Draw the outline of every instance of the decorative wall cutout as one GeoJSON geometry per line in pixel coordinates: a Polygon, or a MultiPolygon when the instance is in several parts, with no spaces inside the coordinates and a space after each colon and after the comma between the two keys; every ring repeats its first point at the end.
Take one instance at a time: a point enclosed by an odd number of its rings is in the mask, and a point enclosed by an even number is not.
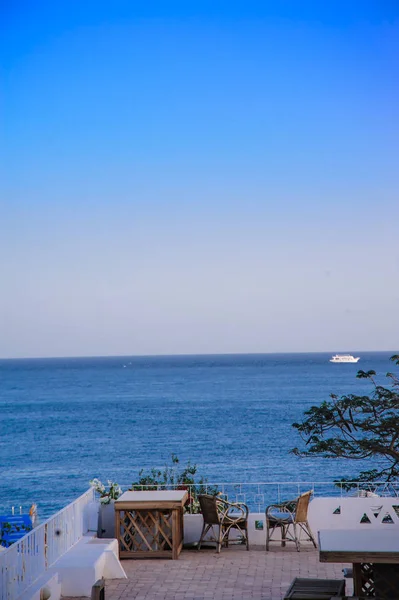
{"type": "MultiPolygon", "coordinates": [[[[330,498],[316,498],[310,502],[309,520],[313,530],[328,529],[381,529],[391,529],[399,526],[399,496],[395,498],[391,497],[386,497],[358,499],[354,497],[330,498]]],[[[399,600],[399,591],[395,599],[399,600]]]]}
{"type": "Polygon", "coordinates": [[[385,524],[393,524],[394,522],[388,511],[383,518],[381,522],[385,524]]]}
{"type": "Polygon", "coordinates": [[[383,507],[382,508],[382,504],[381,506],[375,506],[369,508],[377,519],[383,507]]]}
{"type": "Polygon", "coordinates": [[[369,518],[365,512],[360,520],[361,525],[362,524],[366,523],[370,524],[371,522],[369,518]]]}

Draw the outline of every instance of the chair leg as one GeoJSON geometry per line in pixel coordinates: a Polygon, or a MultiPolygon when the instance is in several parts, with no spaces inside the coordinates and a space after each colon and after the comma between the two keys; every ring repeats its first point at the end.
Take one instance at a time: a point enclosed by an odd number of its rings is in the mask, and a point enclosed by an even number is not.
{"type": "Polygon", "coordinates": [[[303,523],[302,522],[301,527],[308,536],[309,540],[313,543],[314,547],[317,548],[317,546],[316,542],[309,525],[308,521],[307,521],[303,523]]]}
{"type": "MultiPolygon", "coordinates": [[[[234,527],[235,526],[230,524],[226,526],[222,526],[222,531],[221,542],[222,546],[224,543],[227,549],[229,546],[229,536],[231,531],[234,527]]],[[[243,541],[246,545],[246,549],[249,550],[249,546],[248,531],[247,527],[248,526],[244,527],[237,526],[236,528],[242,535],[243,541]]]]}
{"type": "MultiPolygon", "coordinates": [[[[245,527],[237,526],[236,529],[241,533],[246,544],[246,549],[249,550],[249,549],[248,527],[246,523],[245,527]]],[[[224,528],[222,538],[222,542],[224,541],[227,549],[229,546],[229,536],[230,532],[234,527],[234,525],[228,525],[224,528]]]]}
{"type": "Polygon", "coordinates": [[[281,526],[281,546],[284,547],[285,547],[288,527],[286,527],[283,523],[281,526]]]}
{"type": "Polygon", "coordinates": [[[222,542],[223,538],[223,530],[221,525],[219,525],[219,534],[217,544],[217,553],[220,553],[221,549],[222,542]]]}
{"type": "Polygon", "coordinates": [[[266,551],[269,551],[270,547],[270,542],[272,541],[272,537],[274,532],[276,528],[276,525],[272,526],[270,526],[270,524],[268,520],[266,520],[266,551]]]}
{"type": "Polygon", "coordinates": [[[272,541],[272,537],[277,527],[280,527],[281,533],[281,545],[285,547],[285,533],[284,526],[279,524],[279,525],[273,524],[275,525],[270,526],[270,524],[268,520],[266,520],[266,550],[267,552],[270,548],[270,542],[272,541]]]}
{"type": "Polygon", "coordinates": [[[200,550],[202,542],[205,536],[208,532],[211,527],[212,526],[208,524],[208,525],[204,522],[202,530],[201,535],[197,549],[200,550]]]}
{"type": "Polygon", "coordinates": [[[300,543],[298,535],[298,531],[297,527],[295,523],[293,523],[294,538],[297,551],[299,552],[300,550],[300,543]]]}
{"type": "Polygon", "coordinates": [[[230,523],[229,525],[223,526],[221,527],[223,528],[222,531],[221,541],[222,545],[224,543],[227,549],[229,546],[229,537],[230,533],[233,528],[233,527],[230,523]]]}

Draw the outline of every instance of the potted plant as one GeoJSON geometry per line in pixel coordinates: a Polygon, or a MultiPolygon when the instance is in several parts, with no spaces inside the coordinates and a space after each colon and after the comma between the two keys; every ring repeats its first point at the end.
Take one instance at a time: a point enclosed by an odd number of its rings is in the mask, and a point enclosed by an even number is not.
{"type": "Polygon", "coordinates": [[[99,479],[95,478],[89,482],[90,484],[99,495],[100,508],[99,510],[98,527],[97,534],[99,538],[111,538],[115,537],[114,505],[115,500],[119,498],[122,493],[122,488],[115,482],[108,480],[106,487],[99,479]]]}

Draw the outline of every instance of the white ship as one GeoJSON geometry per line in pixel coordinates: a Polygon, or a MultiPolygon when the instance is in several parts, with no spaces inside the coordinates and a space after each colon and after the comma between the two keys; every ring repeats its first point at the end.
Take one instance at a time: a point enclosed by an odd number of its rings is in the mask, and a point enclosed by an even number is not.
{"type": "Polygon", "coordinates": [[[347,354],[335,354],[330,360],[330,362],[337,363],[357,363],[360,359],[360,357],[355,357],[351,355],[347,354]]]}

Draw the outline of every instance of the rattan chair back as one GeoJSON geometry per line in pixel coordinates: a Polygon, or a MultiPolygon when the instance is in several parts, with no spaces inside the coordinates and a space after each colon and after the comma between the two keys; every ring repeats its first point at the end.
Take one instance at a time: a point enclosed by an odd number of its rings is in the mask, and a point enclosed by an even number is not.
{"type": "Polygon", "coordinates": [[[213,495],[203,494],[197,496],[200,504],[201,510],[205,523],[212,524],[220,524],[220,518],[219,513],[217,507],[217,498],[213,495]]]}
{"type": "Polygon", "coordinates": [[[295,512],[295,523],[302,523],[307,522],[308,516],[308,509],[311,495],[313,491],[309,491],[302,494],[298,497],[295,512]]]}

